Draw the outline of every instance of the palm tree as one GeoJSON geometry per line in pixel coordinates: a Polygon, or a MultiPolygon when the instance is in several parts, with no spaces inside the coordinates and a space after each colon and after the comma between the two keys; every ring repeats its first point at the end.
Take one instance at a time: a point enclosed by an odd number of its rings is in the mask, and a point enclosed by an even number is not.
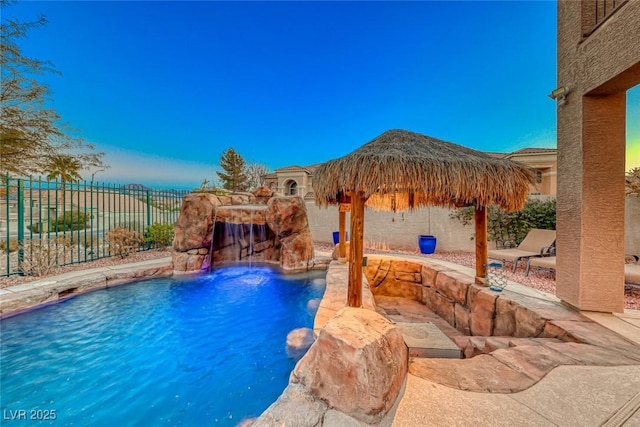
{"type": "Polygon", "coordinates": [[[58,154],[51,157],[48,163],[46,172],[48,172],[47,179],[51,180],[59,178],[64,186],[66,182],[70,182],[77,181],[81,179],[79,172],[81,168],[80,162],[72,156],[63,154],[58,154]]]}
{"type": "MultiPolygon", "coordinates": [[[[63,215],[65,215],[66,195],[66,183],[69,182],[79,181],[81,178],[79,172],[82,167],[80,161],[72,156],[64,154],[58,154],[51,156],[47,166],[47,179],[50,180],[60,179],[61,183],[62,191],[63,215]]],[[[72,195],[70,199],[74,199],[72,195]]],[[[73,206],[71,206],[71,210],[73,210],[73,206]]],[[[71,214],[73,217],[73,212],[71,214]]]]}

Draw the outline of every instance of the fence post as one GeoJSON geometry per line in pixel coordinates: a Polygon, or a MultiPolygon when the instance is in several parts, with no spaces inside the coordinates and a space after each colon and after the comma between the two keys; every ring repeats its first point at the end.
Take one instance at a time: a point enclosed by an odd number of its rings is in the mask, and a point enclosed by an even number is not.
{"type": "Polygon", "coordinates": [[[146,198],[147,210],[146,214],[147,220],[147,227],[151,226],[151,201],[150,190],[146,190],[146,198]]]}
{"type": "MultiPolygon", "coordinates": [[[[151,225],[151,200],[150,191],[148,188],[146,191],[146,207],[147,231],[151,225]]],[[[151,241],[147,239],[147,249],[151,249],[151,241]]],[[[144,236],[146,237],[144,238],[148,237],[150,236],[144,236]]]]}
{"type": "Polygon", "coordinates": [[[23,262],[24,256],[24,251],[23,247],[24,243],[24,211],[25,207],[24,200],[24,179],[18,179],[17,204],[17,225],[18,261],[18,268],[19,270],[23,262]]]}

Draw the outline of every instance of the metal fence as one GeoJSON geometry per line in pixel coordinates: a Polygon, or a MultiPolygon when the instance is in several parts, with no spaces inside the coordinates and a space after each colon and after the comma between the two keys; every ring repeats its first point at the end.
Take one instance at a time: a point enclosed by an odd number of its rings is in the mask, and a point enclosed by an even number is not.
{"type": "MultiPolygon", "coordinates": [[[[57,266],[86,262],[114,255],[104,236],[113,228],[122,227],[139,233],[143,236],[149,232],[149,227],[158,224],[174,224],[178,216],[183,196],[189,194],[189,190],[156,190],[137,185],[119,185],[103,183],[71,182],[25,178],[0,177],[0,277],[23,273],[25,262],[43,262],[57,266]]],[[[150,249],[151,244],[143,244],[138,250],[150,249]]]]}

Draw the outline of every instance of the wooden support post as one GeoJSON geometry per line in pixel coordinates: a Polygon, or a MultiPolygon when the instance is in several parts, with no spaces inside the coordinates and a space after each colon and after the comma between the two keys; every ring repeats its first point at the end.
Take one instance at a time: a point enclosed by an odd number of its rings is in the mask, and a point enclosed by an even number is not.
{"type": "Polygon", "coordinates": [[[340,204],[339,211],[339,236],[340,234],[339,240],[338,257],[342,259],[346,259],[346,243],[345,245],[346,237],[346,211],[347,213],[346,207],[349,205],[340,204]]]}
{"type": "Polygon", "coordinates": [[[362,307],[362,301],[363,250],[364,212],[364,204],[365,202],[363,193],[357,193],[352,195],[351,202],[350,252],[349,271],[349,277],[347,303],[348,307],[362,307]]]}
{"type": "Polygon", "coordinates": [[[487,235],[487,211],[485,206],[476,206],[475,211],[475,235],[476,267],[476,273],[475,282],[479,284],[486,284],[486,275],[488,258],[487,235]]]}

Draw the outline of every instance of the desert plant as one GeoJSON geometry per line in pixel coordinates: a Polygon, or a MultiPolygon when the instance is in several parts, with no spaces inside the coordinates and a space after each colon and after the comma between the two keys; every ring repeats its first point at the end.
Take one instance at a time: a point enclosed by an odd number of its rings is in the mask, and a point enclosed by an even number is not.
{"type": "Polygon", "coordinates": [[[0,251],[9,252],[13,252],[17,251],[19,247],[17,239],[12,239],[8,240],[0,240],[0,251]]]}
{"type": "Polygon", "coordinates": [[[166,247],[171,245],[173,240],[174,234],[174,226],[171,224],[166,224],[154,223],[146,229],[145,234],[145,241],[149,244],[154,247],[166,247]]]}
{"type": "MultiPolygon", "coordinates": [[[[554,198],[546,200],[529,199],[522,210],[511,212],[505,211],[494,205],[490,206],[487,210],[487,217],[488,241],[495,241],[498,247],[509,246],[517,246],[526,236],[529,231],[534,228],[545,229],[556,229],[556,203],[554,198]]],[[[455,210],[450,215],[450,217],[461,221],[463,225],[467,225],[473,222],[474,214],[474,207],[468,207],[455,210]]]]}
{"type": "Polygon", "coordinates": [[[124,258],[135,252],[143,243],[143,239],[139,232],[122,227],[117,227],[108,231],[105,236],[110,252],[114,253],[122,258],[124,258]]]}
{"type": "Polygon", "coordinates": [[[625,179],[625,192],[626,196],[635,195],[640,198],[640,167],[636,167],[627,172],[625,179]]]}
{"type": "Polygon", "coordinates": [[[23,259],[19,267],[20,270],[23,274],[33,276],[42,276],[48,274],[54,268],[59,266],[61,261],[64,262],[65,256],[65,252],[68,248],[66,245],[57,243],[54,239],[41,238],[43,239],[32,239],[22,245],[23,255],[23,259]]]}

